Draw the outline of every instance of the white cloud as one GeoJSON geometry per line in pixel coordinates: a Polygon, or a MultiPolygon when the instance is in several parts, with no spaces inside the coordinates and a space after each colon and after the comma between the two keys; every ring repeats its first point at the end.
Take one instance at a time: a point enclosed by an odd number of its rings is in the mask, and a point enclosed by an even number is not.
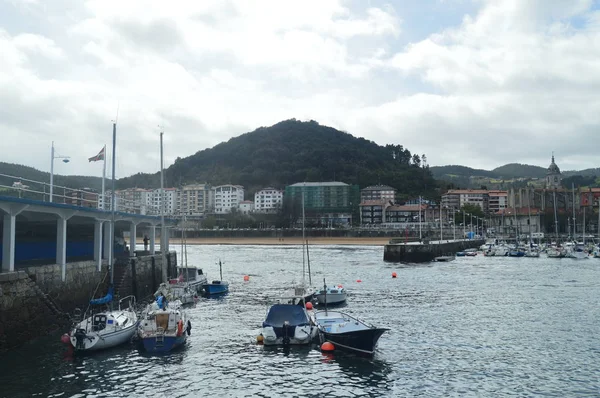
{"type": "MultiPolygon", "coordinates": [[[[560,165],[562,169],[597,166],[592,146],[580,143],[593,139],[600,121],[597,93],[600,82],[600,19],[590,0],[478,1],[480,9],[456,26],[435,25],[428,35],[410,44],[403,41],[402,7],[395,4],[367,4],[337,0],[315,0],[300,2],[224,0],[189,2],[88,0],[84,3],[32,1],[15,5],[10,27],[0,31],[0,123],[5,144],[0,149],[3,161],[25,163],[48,171],[50,141],[54,140],[62,153],[73,157],[72,162],[57,172],[77,174],[99,174],[96,166],[86,161],[111,139],[111,121],[120,105],[118,175],[158,170],[158,124],[165,127],[165,152],[168,163],[178,156],[186,156],[245,132],[289,118],[313,119],[381,143],[400,143],[417,153],[426,153],[430,164],[462,163],[476,167],[492,167],[512,161],[545,164],[552,150],[569,161],[560,165]]],[[[436,8],[452,7],[454,2],[437,2],[436,8]]]]}

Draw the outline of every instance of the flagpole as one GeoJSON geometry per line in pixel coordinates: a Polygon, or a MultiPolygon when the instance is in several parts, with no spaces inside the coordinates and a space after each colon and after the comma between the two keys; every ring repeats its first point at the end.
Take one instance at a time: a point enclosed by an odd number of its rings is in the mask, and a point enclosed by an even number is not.
{"type": "Polygon", "coordinates": [[[101,190],[102,198],[102,210],[104,210],[106,206],[104,205],[106,204],[105,199],[105,188],[106,168],[106,144],[104,147],[103,166],[102,185],[102,192],[101,190]]]}

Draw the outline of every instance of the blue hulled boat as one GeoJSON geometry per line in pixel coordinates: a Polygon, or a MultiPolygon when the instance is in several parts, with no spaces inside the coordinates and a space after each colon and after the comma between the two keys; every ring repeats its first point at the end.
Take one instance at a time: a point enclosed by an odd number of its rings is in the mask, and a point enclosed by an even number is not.
{"type": "Polygon", "coordinates": [[[170,303],[167,302],[164,296],[159,296],[155,302],[149,305],[143,316],[138,328],[138,335],[142,343],[145,350],[153,353],[168,352],[184,344],[187,338],[191,333],[191,322],[186,319],[186,315],[181,306],[181,302],[177,301],[170,303]]]}
{"type": "Polygon", "coordinates": [[[227,293],[229,290],[229,283],[222,280],[222,264],[221,260],[219,260],[220,276],[221,280],[214,280],[210,283],[204,283],[203,287],[205,295],[210,296],[221,295],[227,293]]]}

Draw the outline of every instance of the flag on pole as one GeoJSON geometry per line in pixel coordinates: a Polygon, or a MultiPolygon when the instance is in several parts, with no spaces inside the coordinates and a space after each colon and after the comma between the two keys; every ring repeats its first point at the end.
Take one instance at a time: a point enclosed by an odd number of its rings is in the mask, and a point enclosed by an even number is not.
{"type": "Polygon", "coordinates": [[[96,156],[88,158],[89,162],[104,160],[105,158],[105,146],[96,156]]]}

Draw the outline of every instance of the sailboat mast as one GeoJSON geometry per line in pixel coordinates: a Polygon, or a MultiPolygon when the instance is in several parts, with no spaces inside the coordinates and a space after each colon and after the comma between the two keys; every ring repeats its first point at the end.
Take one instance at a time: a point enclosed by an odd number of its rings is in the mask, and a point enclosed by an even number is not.
{"type": "Polygon", "coordinates": [[[304,199],[304,186],[302,189],[302,241],[303,251],[302,249],[303,255],[303,262],[302,281],[304,287],[305,285],[305,252],[304,248],[305,240],[305,209],[304,204],[305,206],[304,199]]]}
{"type": "Polygon", "coordinates": [[[164,217],[165,195],[164,191],[163,152],[163,136],[164,132],[160,131],[160,175],[161,197],[160,203],[161,205],[160,213],[161,219],[161,246],[162,268],[162,276],[163,282],[167,282],[168,277],[167,272],[166,247],[166,237],[164,217]]]}
{"type": "Polygon", "coordinates": [[[572,183],[572,191],[573,205],[572,209],[573,213],[573,238],[576,242],[576,224],[575,205],[575,196],[574,183],[572,183]]]}
{"type": "Polygon", "coordinates": [[[558,245],[558,224],[557,215],[556,196],[556,192],[554,189],[553,193],[553,197],[554,213],[555,228],[555,232],[557,243],[558,245]]]}
{"type": "Polygon", "coordinates": [[[185,233],[185,216],[183,216],[182,233],[182,237],[184,241],[184,254],[185,268],[185,272],[186,276],[185,277],[185,281],[188,282],[188,277],[189,273],[188,269],[187,250],[187,237],[185,233]]]}
{"type": "Polygon", "coordinates": [[[583,243],[585,246],[585,225],[586,227],[585,220],[586,210],[584,206],[583,211],[583,219],[582,236],[583,243]]]}
{"type": "Polygon", "coordinates": [[[115,179],[116,157],[116,120],[113,124],[113,137],[112,160],[112,169],[111,202],[111,220],[109,230],[109,245],[108,262],[110,269],[110,284],[112,285],[114,281],[114,258],[114,237],[115,233],[114,229],[115,225],[115,208],[116,204],[115,195],[115,179]]]}
{"type": "Polygon", "coordinates": [[[307,261],[308,271],[309,285],[313,286],[312,285],[311,274],[310,264],[309,247],[308,240],[306,240],[306,249],[307,261]]]}
{"type": "Polygon", "coordinates": [[[529,236],[529,240],[530,246],[532,241],[531,226],[531,210],[530,201],[531,203],[530,196],[530,192],[528,188],[527,203],[528,201],[528,222],[529,236]]]}

